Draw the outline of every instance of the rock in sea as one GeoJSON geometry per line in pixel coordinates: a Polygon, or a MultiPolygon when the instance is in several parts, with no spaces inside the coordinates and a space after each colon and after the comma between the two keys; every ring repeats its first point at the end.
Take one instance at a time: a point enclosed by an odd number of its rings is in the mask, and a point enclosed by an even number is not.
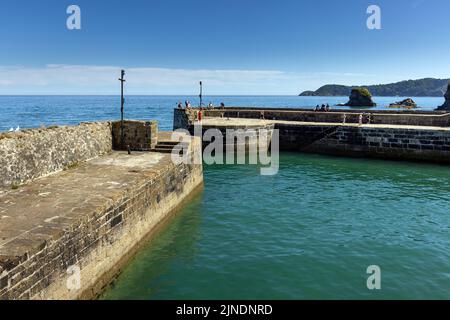
{"type": "Polygon", "coordinates": [[[391,108],[401,108],[410,109],[417,108],[417,104],[411,98],[407,98],[407,99],[397,102],[393,103],[388,106],[391,108]]]}
{"type": "Polygon", "coordinates": [[[444,98],[445,96],[445,103],[441,106],[436,109],[439,110],[450,110],[450,84],[449,82],[447,89],[447,93],[446,91],[444,98]]]}
{"type": "Polygon", "coordinates": [[[351,94],[349,100],[345,105],[345,106],[356,107],[372,107],[377,105],[373,102],[371,93],[370,93],[368,89],[364,88],[356,88],[352,89],[351,94]]]}

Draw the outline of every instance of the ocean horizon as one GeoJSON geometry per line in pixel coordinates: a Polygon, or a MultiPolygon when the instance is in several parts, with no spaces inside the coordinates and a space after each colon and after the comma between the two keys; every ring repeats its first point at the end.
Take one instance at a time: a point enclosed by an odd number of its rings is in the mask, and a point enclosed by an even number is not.
{"type": "MultiPolygon", "coordinates": [[[[115,95],[0,95],[0,132],[18,128],[31,128],[58,125],[74,125],[81,122],[114,120],[120,118],[120,96],[115,95]]],[[[226,106],[247,107],[298,108],[308,108],[313,109],[316,105],[329,104],[334,109],[354,110],[354,108],[335,106],[336,104],[348,102],[348,97],[306,97],[283,95],[207,95],[203,97],[203,104],[213,103],[217,107],[222,101],[226,106]]],[[[193,106],[199,105],[199,97],[194,95],[125,95],[125,117],[130,119],[147,120],[157,120],[161,130],[171,130],[173,121],[173,110],[179,102],[190,101],[193,106]]],[[[415,110],[432,111],[444,102],[444,98],[434,97],[411,97],[421,107],[415,110]]],[[[407,97],[373,97],[378,106],[363,110],[393,110],[386,107],[392,103],[407,97]]]]}

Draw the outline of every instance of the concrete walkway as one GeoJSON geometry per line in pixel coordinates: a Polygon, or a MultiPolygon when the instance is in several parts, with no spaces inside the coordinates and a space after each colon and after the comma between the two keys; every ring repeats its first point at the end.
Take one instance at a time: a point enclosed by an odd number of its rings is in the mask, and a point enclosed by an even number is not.
{"type": "Polygon", "coordinates": [[[204,127],[233,128],[233,127],[240,128],[253,128],[262,127],[273,124],[275,125],[279,124],[305,126],[333,126],[352,127],[375,128],[411,129],[418,130],[450,131],[450,127],[422,126],[403,125],[381,124],[371,124],[345,123],[321,122],[305,122],[297,121],[275,120],[256,119],[248,118],[234,118],[206,117],[200,122],[204,127]]]}
{"type": "Polygon", "coordinates": [[[79,219],[95,219],[95,214],[107,210],[117,197],[120,197],[129,186],[135,188],[141,182],[147,181],[158,174],[171,163],[170,154],[142,152],[133,152],[130,156],[125,152],[114,151],[110,154],[81,164],[76,167],[39,179],[29,184],[4,193],[0,197],[0,262],[9,259],[12,263],[25,254],[30,255],[44,246],[46,242],[59,238],[67,228],[76,228],[79,219]]]}

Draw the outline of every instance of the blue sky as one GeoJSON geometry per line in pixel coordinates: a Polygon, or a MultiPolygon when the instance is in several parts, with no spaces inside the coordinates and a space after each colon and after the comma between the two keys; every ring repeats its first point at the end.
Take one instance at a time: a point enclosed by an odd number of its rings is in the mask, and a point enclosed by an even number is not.
{"type": "Polygon", "coordinates": [[[450,78],[450,50],[448,14],[450,10],[450,0],[351,0],[347,1],[325,0],[130,0],[126,1],[112,0],[43,0],[37,1],[1,0],[0,21],[0,94],[116,94],[118,86],[117,76],[121,67],[127,70],[127,94],[196,94],[198,80],[204,80],[207,94],[297,94],[303,90],[314,89],[326,83],[353,84],[372,84],[427,77],[450,78]],[[66,7],[76,3],[81,9],[82,30],[67,30],[66,25],[66,7]],[[366,27],[367,7],[373,4],[381,7],[382,30],[370,30],[366,27]]]}

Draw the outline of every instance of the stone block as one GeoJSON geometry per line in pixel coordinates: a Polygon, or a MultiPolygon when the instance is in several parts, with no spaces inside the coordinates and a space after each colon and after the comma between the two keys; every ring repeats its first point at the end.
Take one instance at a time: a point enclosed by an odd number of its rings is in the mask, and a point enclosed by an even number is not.
{"type": "Polygon", "coordinates": [[[147,151],[152,149],[157,145],[158,127],[157,121],[146,121],[124,120],[122,129],[122,123],[118,121],[112,123],[112,128],[113,148],[116,150],[127,150],[128,148],[133,151],[147,151]]]}

